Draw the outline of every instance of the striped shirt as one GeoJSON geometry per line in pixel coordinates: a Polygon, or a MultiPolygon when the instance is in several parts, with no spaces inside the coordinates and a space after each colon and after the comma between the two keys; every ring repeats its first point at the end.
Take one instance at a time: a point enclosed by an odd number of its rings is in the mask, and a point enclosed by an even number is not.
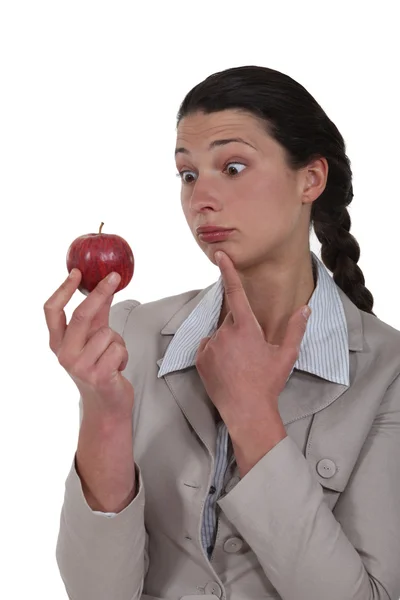
{"type": "MultiPolygon", "coordinates": [[[[316,274],[316,286],[308,304],[312,310],[300,348],[299,355],[293,369],[305,371],[335,383],[349,385],[349,360],[347,324],[342,303],[336,285],[326,268],[315,254],[311,252],[316,274]]],[[[159,378],[168,373],[195,366],[196,355],[201,339],[212,335],[217,329],[223,300],[224,290],[222,275],[215,284],[202,299],[175,334],[167,349],[158,374],[159,378]]],[[[222,420],[217,427],[217,438],[214,477],[204,508],[202,527],[202,543],[204,549],[210,559],[215,540],[217,525],[217,501],[231,476],[235,463],[228,431],[222,420]]]]}

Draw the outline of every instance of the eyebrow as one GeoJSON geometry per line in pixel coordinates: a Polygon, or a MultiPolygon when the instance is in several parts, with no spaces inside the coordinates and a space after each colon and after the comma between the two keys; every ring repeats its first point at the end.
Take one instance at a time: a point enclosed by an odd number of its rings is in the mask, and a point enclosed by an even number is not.
{"type": "MultiPolygon", "coordinates": [[[[253,145],[243,139],[239,137],[234,138],[220,139],[212,141],[209,146],[209,150],[220,146],[224,146],[230,143],[242,143],[247,145],[255,149],[257,149],[253,145]]],[[[175,148],[175,157],[178,153],[191,154],[186,148],[182,147],[175,148]]]]}

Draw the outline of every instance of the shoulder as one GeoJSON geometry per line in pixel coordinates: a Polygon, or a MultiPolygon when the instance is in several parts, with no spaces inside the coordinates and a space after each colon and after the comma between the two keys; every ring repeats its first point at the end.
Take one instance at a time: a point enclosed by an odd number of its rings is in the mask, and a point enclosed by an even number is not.
{"type": "Polygon", "coordinates": [[[341,298],[347,324],[349,347],[350,352],[355,351],[358,357],[358,364],[361,369],[364,366],[373,370],[380,369],[388,376],[390,370],[394,373],[400,373],[400,331],[373,315],[358,308],[340,288],[337,288],[341,298]]]}
{"type": "Polygon", "coordinates": [[[135,299],[128,299],[117,303],[111,307],[109,323],[110,327],[123,336],[127,329],[133,327],[148,330],[159,330],[182,308],[198,296],[202,296],[209,288],[203,289],[191,290],[145,303],[142,303],[135,299]]]}
{"type": "Polygon", "coordinates": [[[362,347],[360,352],[356,352],[356,370],[360,378],[369,382],[369,389],[389,389],[395,381],[397,390],[398,388],[400,369],[400,331],[396,329],[380,319],[370,314],[360,310],[360,314],[362,326],[362,347]]]}
{"type": "Polygon", "coordinates": [[[376,352],[382,353],[389,355],[393,352],[397,354],[395,358],[397,359],[400,366],[400,331],[389,325],[389,324],[370,314],[360,310],[360,312],[363,328],[363,333],[366,349],[370,349],[376,352]]]}
{"type": "Polygon", "coordinates": [[[162,334],[167,333],[174,333],[179,325],[191,312],[200,300],[206,290],[191,290],[179,294],[144,303],[134,299],[125,300],[117,303],[111,307],[109,324],[112,329],[121,335],[125,342],[129,357],[128,365],[124,374],[134,385],[137,399],[141,394],[141,390],[150,380],[152,386],[158,374],[157,360],[163,356],[170,337],[162,334]]]}

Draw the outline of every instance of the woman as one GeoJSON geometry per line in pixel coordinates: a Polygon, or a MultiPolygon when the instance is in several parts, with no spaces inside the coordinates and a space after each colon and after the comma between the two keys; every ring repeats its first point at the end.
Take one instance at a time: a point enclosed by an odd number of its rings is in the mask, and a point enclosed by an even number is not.
{"type": "Polygon", "coordinates": [[[77,452],[68,475],[57,548],[57,562],[70,599],[101,600],[225,598],[231,600],[271,598],[289,600],[397,600],[400,594],[400,334],[373,316],[373,300],[357,264],[361,250],[351,233],[347,207],[353,198],[351,169],[342,136],[312,96],[292,78],[268,68],[242,67],[216,73],[195,87],[184,99],[178,115],[176,161],[182,183],[181,204],[193,236],[205,254],[222,271],[218,282],[203,290],[194,290],[142,305],[137,301],[123,301],[109,309],[118,281],[103,280],[75,311],[67,327],[63,308],[79,285],[81,274],[76,270],[45,305],[51,347],[80,390],[81,422],[77,452]],[[311,225],[322,245],[322,262],[310,252],[309,235],[311,225]],[[203,227],[226,228],[230,231],[204,235],[203,227]]]}

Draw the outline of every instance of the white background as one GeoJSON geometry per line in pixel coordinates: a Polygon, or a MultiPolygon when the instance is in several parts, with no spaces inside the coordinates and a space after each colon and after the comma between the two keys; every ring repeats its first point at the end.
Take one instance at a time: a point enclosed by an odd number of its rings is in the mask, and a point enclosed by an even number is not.
{"type": "MultiPolygon", "coordinates": [[[[132,282],[115,300],[133,298],[143,302],[207,286],[220,275],[197,246],[182,215],[174,160],[175,118],[180,102],[191,87],[216,70],[254,63],[283,71],[304,85],[316,98],[344,135],[354,174],[354,199],[351,209],[353,232],[362,247],[361,263],[379,318],[400,329],[398,267],[399,251],[399,140],[400,136],[398,66],[400,51],[395,2],[332,2],[204,1],[34,1],[5,0],[0,7],[0,106],[1,378],[0,449],[2,472],[0,480],[1,539],[0,597],[9,599],[67,599],[54,557],[65,481],[76,448],[78,432],[78,396],[76,388],[49,349],[42,305],[66,277],[65,257],[68,246],[79,235],[96,231],[103,220],[105,233],[118,233],[131,244],[137,264],[132,282]]],[[[83,298],[78,292],[68,307],[68,316],[83,298]]]]}

